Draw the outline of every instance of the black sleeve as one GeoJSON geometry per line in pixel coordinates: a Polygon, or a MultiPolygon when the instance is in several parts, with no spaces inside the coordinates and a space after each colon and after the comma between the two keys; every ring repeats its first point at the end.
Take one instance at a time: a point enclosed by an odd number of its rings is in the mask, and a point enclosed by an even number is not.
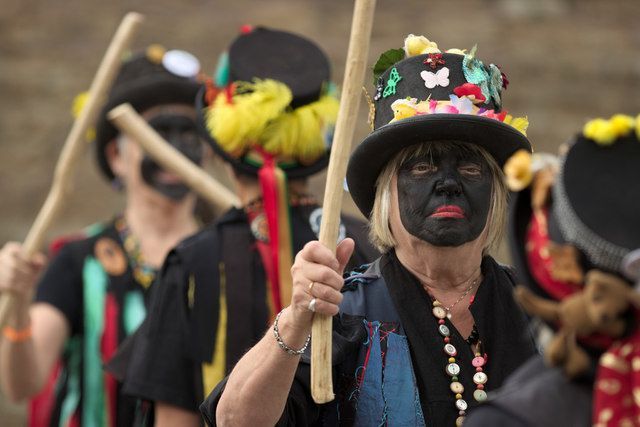
{"type": "Polygon", "coordinates": [[[48,303],[61,311],[68,321],[73,335],[80,333],[82,329],[82,315],[83,297],[82,288],[83,284],[82,277],[82,258],[76,249],[78,244],[70,243],[62,248],[54,259],[49,264],[37,287],[35,302],[48,303]]]}
{"type": "MultiPolygon", "coordinates": [[[[301,362],[299,366],[287,400],[283,414],[276,426],[282,427],[289,426],[308,426],[317,425],[321,408],[313,402],[309,392],[310,386],[309,381],[310,367],[307,363],[301,362]]],[[[208,425],[213,426],[217,425],[215,416],[218,403],[227,383],[228,377],[217,385],[200,407],[200,411],[208,425]]]]}
{"type": "Polygon", "coordinates": [[[132,352],[127,363],[123,389],[123,393],[147,400],[173,405],[196,413],[202,397],[196,395],[196,379],[199,378],[200,366],[188,353],[188,302],[187,298],[188,278],[176,253],[172,252],[168,256],[159,278],[153,285],[155,287],[147,317],[136,335],[132,352]]]}

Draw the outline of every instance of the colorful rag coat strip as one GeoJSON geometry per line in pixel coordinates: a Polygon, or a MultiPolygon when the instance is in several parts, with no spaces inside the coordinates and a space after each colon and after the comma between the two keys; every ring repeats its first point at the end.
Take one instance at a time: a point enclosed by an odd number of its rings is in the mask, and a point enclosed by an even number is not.
{"type": "Polygon", "coordinates": [[[113,223],[90,227],[83,238],[79,236],[63,244],[55,243],[52,247],[59,251],[39,284],[36,302],[51,304],[62,312],[70,323],[72,336],[66,345],[63,355],[50,376],[47,386],[30,404],[29,417],[29,426],[106,426],[133,425],[134,420],[144,417],[135,411],[140,408],[134,401],[124,397],[119,392],[119,386],[115,379],[103,370],[103,365],[111,359],[120,343],[140,325],[146,314],[147,289],[135,281],[127,256],[118,232],[113,223]]]}

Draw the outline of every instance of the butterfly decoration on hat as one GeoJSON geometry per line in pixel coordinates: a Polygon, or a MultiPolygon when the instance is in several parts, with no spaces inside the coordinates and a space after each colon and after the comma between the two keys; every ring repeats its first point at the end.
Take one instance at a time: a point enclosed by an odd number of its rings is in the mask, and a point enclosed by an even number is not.
{"type": "Polygon", "coordinates": [[[427,88],[432,89],[437,86],[446,87],[449,85],[449,68],[445,67],[437,71],[438,72],[433,72],[425,70],[420,73],[421,78],[423,79],[427,88]]]}

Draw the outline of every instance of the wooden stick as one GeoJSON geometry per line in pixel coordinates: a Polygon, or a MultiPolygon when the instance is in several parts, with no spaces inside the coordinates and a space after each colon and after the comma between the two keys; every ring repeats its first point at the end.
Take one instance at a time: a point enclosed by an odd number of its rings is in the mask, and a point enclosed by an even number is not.
{"type": "Polygon", "coordinates": [[[177,175],[194,191],[217,207],[225,210],[233,206],[240,206],[240,201],[234,193],[229,190],[167,142],[134,110],[130,104],[122,104],[111,110],[108,114],[108,118],[124,133],[128,135],[134,140],[156,161],[165,169],[177,175]]]}
{"type": "MultiPolygon", "coordinates": [[[[120,68],[123,53],[128,47],[136,32],[143,20],[143,15],[135,12],[129,12],[122,20],[104,56],[90,87],[87,101],[79,115],[75,120],[63,147],[55,169],[52,185],[44,204],[38,214],[23,244],[23,254],[29,258],[41,249],[47,232],[58,214],[65,200],[71,191],[71,178],[79,159],[87,146],[86,139],[87,130],[95,121],[120,68]]],[[[15,297],[9,293],[4,293],[0,298],[0,327],[5,325],[9,314],[15,303],[15,297]]]]}
{"type": "MultiPolygon", "coordinates": [[[[337,243],[343,192],[343,185],[360,102],[360,94],[366,66],[376,0],[356,0],[355,4],[340,105],[328,169],[320,234],[320,242],[335,252],[337,243]]],[[[317,314],[314,317],[312,329],[311,364],[311,391],[314,401],[319,404],[328,402],[334,399],[332,380],[331,356],[332,352],[332,317],[317,314]]]]}

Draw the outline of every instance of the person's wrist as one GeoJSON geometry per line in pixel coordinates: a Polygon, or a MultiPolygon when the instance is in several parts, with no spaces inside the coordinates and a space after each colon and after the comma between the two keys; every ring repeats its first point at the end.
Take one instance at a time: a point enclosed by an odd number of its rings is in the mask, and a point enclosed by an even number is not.
{"type": "Polygon", "coordinates": [[[9,318],[9,322],[10,326],[20,329],[26,328],[30,323],[30,316],[29,312],[32,301],[32,293],[26,293],[14,294],[16,300],[10,310],[12,310],[11,314],[9,318]]]}
{"type": "Polygon", "coordinates": [[[278,323],[278,332],[283,342],[289,347],[297,349],[301,348],[304,346],[311,331],[311,321],[301,318],[297,314],[291,306],[282,311],[278,323]]]}

